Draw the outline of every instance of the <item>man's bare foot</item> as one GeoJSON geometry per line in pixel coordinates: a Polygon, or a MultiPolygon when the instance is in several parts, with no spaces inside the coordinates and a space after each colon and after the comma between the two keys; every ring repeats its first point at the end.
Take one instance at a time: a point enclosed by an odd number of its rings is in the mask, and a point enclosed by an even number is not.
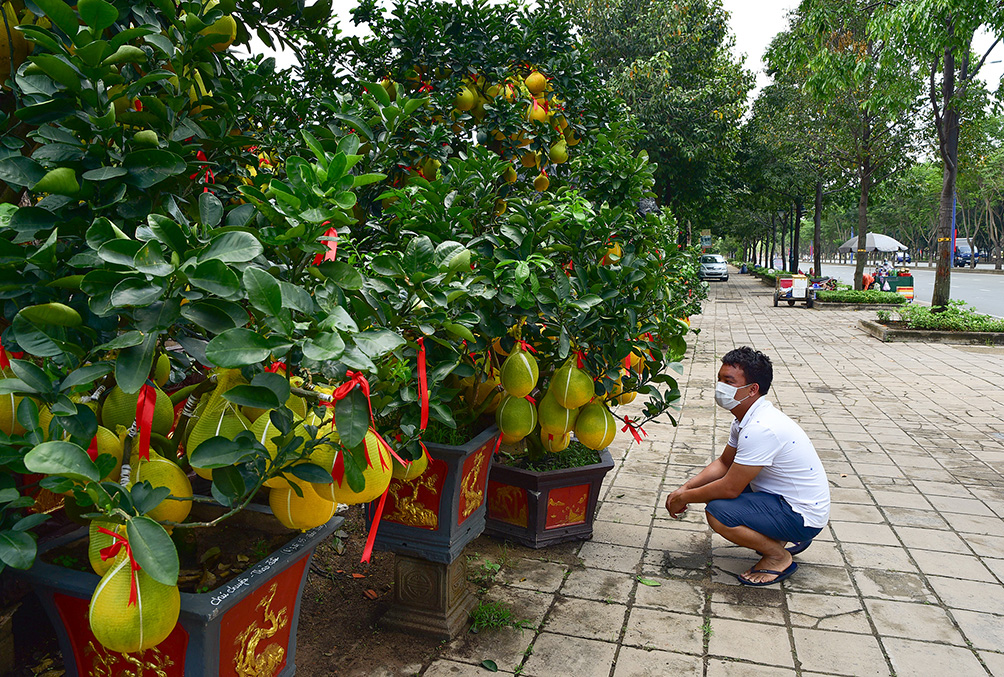
{"type": "Polygon", "coordinates": [[[766,555],[747,571],[740,575],[741,578],[749,583],[764,585],[772,582],[778,578],[777,574],[766,573],[766,571],[771,571],[784,572],[790,567],[793,561],[792,555],[785,550],[782,550],[782,555],[776,557],[766,556],[766,555]]]}

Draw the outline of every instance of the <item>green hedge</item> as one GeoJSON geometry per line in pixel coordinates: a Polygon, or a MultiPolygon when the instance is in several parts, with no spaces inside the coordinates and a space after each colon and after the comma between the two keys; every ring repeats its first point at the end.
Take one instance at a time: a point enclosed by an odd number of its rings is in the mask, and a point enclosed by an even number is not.
{"type": "Polygon", "coordinates": [[[836,303],[870,303],[903,304],[908,300],[903,296],[895,292],[889,292],[869,290],[838,290],[836,291],[819,291],[816,298],[821,301],[836,303]]]}
{"type": "Polygon", "coordinates": [[[951,331],[990,332],[1004,332],[1004,319],[994,317],[976,312],[974,308],[959,300],[949,301],[949,306],[941,312],[932,312],[931,307],[912,304],[896,311],[909,328],[916,329],[951,331]]]}

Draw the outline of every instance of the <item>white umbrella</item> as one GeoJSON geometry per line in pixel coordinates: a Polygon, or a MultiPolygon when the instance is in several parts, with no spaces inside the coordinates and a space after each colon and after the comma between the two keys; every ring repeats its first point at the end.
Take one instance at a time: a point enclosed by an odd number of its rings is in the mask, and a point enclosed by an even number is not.
{"type": "MultiPolygon", "coordinates": [[[[908,247],[891,237],[882,234],[872,233],[867,233],[866,238],[865,251],[870,252],[878,251],[883,252],[906,251],[908,247]]],[[[839,247],[837,251],[841,253],[856,252],[858,248],[858,236],[854,236],[839,247]]]]}

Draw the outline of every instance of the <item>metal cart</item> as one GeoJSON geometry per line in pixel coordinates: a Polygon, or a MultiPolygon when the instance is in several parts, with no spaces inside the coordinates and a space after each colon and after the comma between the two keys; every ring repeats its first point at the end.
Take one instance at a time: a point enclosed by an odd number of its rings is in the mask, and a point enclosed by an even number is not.
{"type": "Polygon", "coordinates": [[[816,290],[810,286],[807,275],[789,275],[777,276],[776,285],[773,297],[773,303],[776,308],[782,300],[787,301],[789,306],[794,306],[797,301],[804,301],[807,308],[813,308],[816,290]]]}

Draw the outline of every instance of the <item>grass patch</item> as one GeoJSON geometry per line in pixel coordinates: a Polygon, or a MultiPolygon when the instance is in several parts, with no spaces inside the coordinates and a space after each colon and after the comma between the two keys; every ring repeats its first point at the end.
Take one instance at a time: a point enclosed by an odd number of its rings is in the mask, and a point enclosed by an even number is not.
{"type": "Polygon", "coordinates": [[[949,301],[949,305],[943,312],[933,312],[931,307],[912,304],[895,310],[909,329],[949,331],[982,332],[1004,332],[1004,319],[994,317],[979,313],[971,306],[960,300],[949,301]]]}
{"type": "Polygon", "coordinates": [[[905,304],[907,299],[898,293],[873,290],[838,290],[836,291],[818,291],[816,298],[821,301],[835,303],[873,303],[896,304],[905,304]]]}
{"type": "Polygon", "coordinates": [[[515,620],[512,614],[512,610],[501,602],[490,602],[482,601],[470,612],[471,626],[471,632],[478,632],[485,629],[500,629],[509,627],[522,628],[532,626],[529,620],[515,620]]]}

